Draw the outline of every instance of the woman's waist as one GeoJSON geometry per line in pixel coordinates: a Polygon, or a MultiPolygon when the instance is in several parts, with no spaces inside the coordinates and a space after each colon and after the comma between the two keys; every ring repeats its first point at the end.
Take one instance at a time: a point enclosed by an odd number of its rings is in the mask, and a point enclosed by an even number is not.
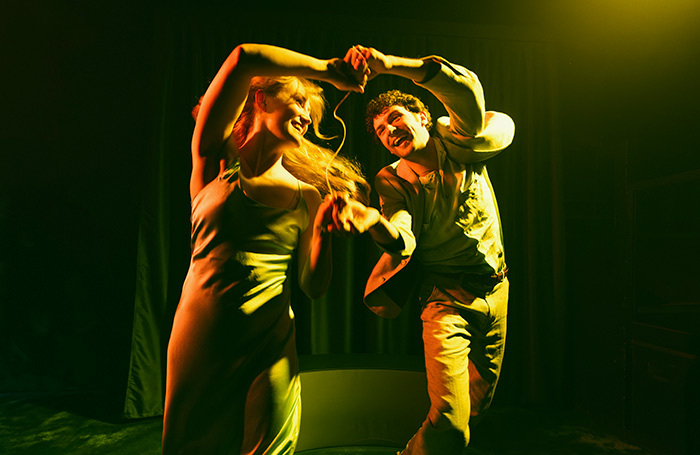
{"type": "Polygon", "coordinates": [[[287,275],[283,273],[266,274],[250,273],[230,274],[220,273],[215,270],[201,272],[190,268],[183,284],[180,305],[190,306],[191,305],[208,307],[212,309],[218,308],[222,310],[229,309],[236,309],[248,314],[252,313],[267,302],[275,301],[288,302],[290,290],[287,284],[287,275]]]}

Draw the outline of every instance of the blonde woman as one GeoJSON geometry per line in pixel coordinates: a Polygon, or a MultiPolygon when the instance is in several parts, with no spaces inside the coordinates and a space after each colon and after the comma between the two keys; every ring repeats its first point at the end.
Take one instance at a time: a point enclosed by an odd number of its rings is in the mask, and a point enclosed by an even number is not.
{"type": "Polygon", "coordinates": [[[169,454],[293,454],[299,429],[300,397],[293,314],[290,305],[290,274],[293,258],[297,258],[299,287],[312,299],[325,293],[331,276],[331,245],[329,233],[333,225],[333,198],[320,196],[335,190],[366,203],[369,187],[353,163],[344,159],[332,160],[332,154],[304,138],[310,126],[317,133],[325,104],[319,87],[305,78],[325,81],[344,91],[363,91],[366,75],[340,59],[322,60],[279,47],[245,43],[234,49],[217,73],[195,111],[196,121],[191,147],[193,164],[190,185],[192,208],[192,256],[169,342],[162,453],[169,454]]]}

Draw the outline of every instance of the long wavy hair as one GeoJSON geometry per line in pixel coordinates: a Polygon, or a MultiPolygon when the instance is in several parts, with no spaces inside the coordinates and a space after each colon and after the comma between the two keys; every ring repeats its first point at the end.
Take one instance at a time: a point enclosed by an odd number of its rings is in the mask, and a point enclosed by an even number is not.
{"type": "MultiPolygon", "coordinates": [[[[369,203],[370,186],[365,179],[360,165],[357,161],[341,155],[334,156],[334,152],[326,147],[321,146],[306,138],[302,138],[301,146],[284,152],[282,164],[297,179],[313,186],[324,196],[332,192],[346,193],[352,198],[365,204],[369,203]]],[[[318,128],[325,112],[326,104],[321,87],[307,79],[292,76],[276,77],[255,76],[251,81],[247,98],[241,113],[234,126],[233,131],[234,138],[239,146],[244,143],[252,125],[255,113],[254,104],[256,91],[261,90],[268,96],[276,96],[286,87],[298,81],[303,86],[310,105],[309,113],[312,123],[313,134],[320,140],[329,140],[333,138],[323,135],[318,128]]],[[[193,118],[197,116],[199,105],[193,111],[193,118]]]]}

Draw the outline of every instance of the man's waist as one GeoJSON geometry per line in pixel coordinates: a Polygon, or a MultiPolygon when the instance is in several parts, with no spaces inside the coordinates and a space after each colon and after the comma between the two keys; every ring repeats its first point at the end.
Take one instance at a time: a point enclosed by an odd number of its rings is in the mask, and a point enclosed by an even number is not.
{"type": "Polygon", "coordinates": [[[489,273],[472,273],[463,271],[453,272],[440,272],[432,270],[426,270],[424,276],[428,283],[432,283],[440,287],[451,288],[457,286],[476,296],[483,298],[490,293],[502,282],[507,278],[508,272],[508,268],[504,266],[500,271],[489,273]]]}
{"type": "Polygon", "coordinates": [[[488,272],[481,272],[472,270],[464,271],[444,271],[437,269],[425,269],[425,276],[430,277],[432,276],[460,281],[475,282],[498,282],[502,281],[507,277],[508,271],[508,267],[504,266],[500,271],[496,272],[492,270],[488,272]]]}

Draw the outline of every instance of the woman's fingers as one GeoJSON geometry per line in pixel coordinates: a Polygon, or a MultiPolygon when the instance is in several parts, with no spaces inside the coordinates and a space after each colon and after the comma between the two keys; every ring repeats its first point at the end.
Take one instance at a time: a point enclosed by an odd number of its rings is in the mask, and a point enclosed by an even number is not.
{"type": "Polygon", "coordinates": [[[338,89],[348,91],[356,91],[362,93],[364,92],[364,86],[367,81],[367,75],[361,71],[354,69],[351,63],[350,63],[344,59],[331,59],[329,65],[330,82],[338,89]]]}

